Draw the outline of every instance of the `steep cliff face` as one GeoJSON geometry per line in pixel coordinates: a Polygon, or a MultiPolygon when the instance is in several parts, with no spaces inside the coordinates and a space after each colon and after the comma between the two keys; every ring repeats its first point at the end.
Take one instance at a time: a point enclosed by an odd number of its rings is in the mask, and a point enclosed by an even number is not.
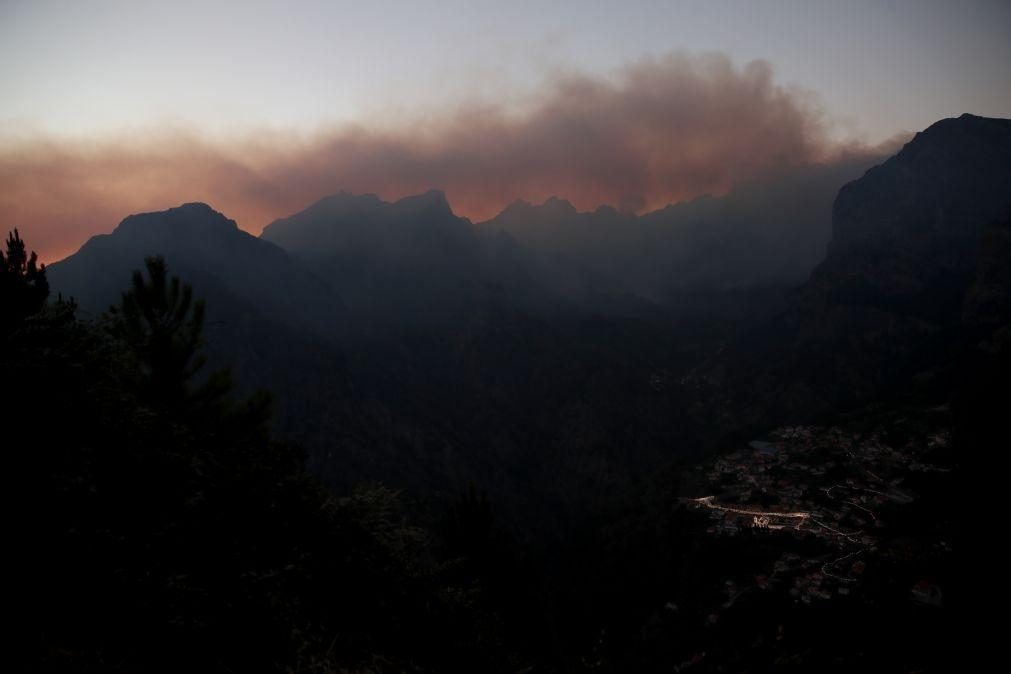
{"type": "Polygon", "coordinates": [[[975,278],[985,231],[1011,210],[1011,120],[965,116],[940,121],[918,134],[895,156],[840,190],[833,210],[833,237],[826,260],[815,269],[802,295],[797,351],[809,351],[823,361],[838,384],[825,386],[830,396],[856,402],[911,375],[924,384],[934,379],[939,390],[948,384],[940,375],[962,328],[963,305],[975,278]]]}
{"type": "Polygon", "coordinates": [[[965,293],[975,271],[984,228],[1003,218],[1011,206],[1011,121],[963,115],[959,118],[942,120],[917,135],[898,154],[842,188],[833,206],[833,236],[826,260],[816,268],[807,287],[809,302],[880,309],[894,315],[941,324],[957,320],[965,293]]]}
{"type": "MultiPolygon", "coordinates": [[[[833,208],[833,237],[825,260],[814,269],[793,307],[739,344],[738,372],[728,376],[732,390],[742,391],[742,409],[756,417],[772,415],[801,418],[864,404],[889,395],[943,397],[951,388],[967,326],[964,315],[978,322],[982,303],[993,300],[992,293],[977,282],[985,231],[1011,214],[1011,120],[965,116],[940,121],[917,135],[895,156],[841,189],[833,208]]],[[[1011,261],[996,259],[989,245],[987,278],[996,278],[1011,261]]]]}

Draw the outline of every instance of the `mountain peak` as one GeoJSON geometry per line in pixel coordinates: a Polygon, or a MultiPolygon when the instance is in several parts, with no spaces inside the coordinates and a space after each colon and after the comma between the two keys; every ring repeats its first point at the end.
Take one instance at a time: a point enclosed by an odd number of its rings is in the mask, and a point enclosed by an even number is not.
{"type": "MultiPolygon", "coordinates": [[[[609,204],[602,204],[597,207],[593,213],[599,216],[608,216],[619,215],[622,213],[613,206],[609,204]]],[[[630,215],[635,216],[632,212],[630,215]]]]}
{"type": "Polygon", "coordinates": [[[571,222],[574,216],[579,216],[577,209],[567,200],[552,196],[538,205],[534,204],[522,199],[516,199],[485,224],[506,228],[514,231],[517,226],[527,230],[532,226],[536,229],[545,226],[551,227],[556,226],[561,222],[571,222]]]}
{"type": "Polygon", "coordinates": [[[1004,213],[1011,202],[1011,127],[1011,120],[963,114],[959,117],[940,120],[919,133],[892,158],[868,171],[863,177],[842,187],[833,207],[833,249],[844,248],[855,243],[893,246],[901,240],[908,244],[910,237],[936,241],[941,232],[957,238],[976,239],[984,226],[1004,213]]]}
{"type": "Polygon", "coordinates": [[[538,207],[523,199],[516,199],[507,205],[489,221],[513,220],[514,219],[529,218],[535,211],[538,207]]]}
{"type": "Polygon", "coordinates": [[[816,287],[840,297],[886,297],[895,306],[901,305],[923,317],[957,313],[961,308],[959,292],[942,293],[938,289],[968,283],[977,263],[981,239],[986,226],[1003,217],[1011,206],[1011,120],[966,115],[937,121],[906,144],[899,153],[841,189],[833,205],[833,236],[827,257],[811,277],[816,287]]]}
{"type": "MultiPolygon", "coordinates": [[[[175,208],[177,209],[189,213],[217,213],[221,215],[205,202],[186,202],[175,208]]],[[[176,209],[168,209],[172,211],[176,209]]]]}
{"type": "Polygon", "coordinates": [[[167,210],[134,214],[122,220],[116,229],[117,233],[131,233],[145,231],[157,228],[166,228],[189,232],[199,230],[205,232],[229,232],[238,230],[237,223],[203,202],[189,202],[167,210]]]}
{"type": "Polygon", "coordinates": [[[959,143],[964,138],[968,138],[971,142],[980,139],[999,141],[1006,135],[1011,127],[1011,119],[982,117],[968,113],[964,113],[957,117],[941,119],[915,135],[905,148],[913,148],[940,143],[959,143]]]}
{"type": "Polygon", "coordinates": [[[577,213],[577,210],[570,201],[553,196],[551,196],[542,203],[541,208],[549,211],[553,213],[566,214],[573,214],[577,213]]]}

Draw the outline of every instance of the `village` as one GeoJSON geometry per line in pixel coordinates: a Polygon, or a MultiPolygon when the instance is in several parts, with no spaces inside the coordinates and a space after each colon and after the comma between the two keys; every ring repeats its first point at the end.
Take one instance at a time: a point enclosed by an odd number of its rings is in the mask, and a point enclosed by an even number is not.
{"type": "MultiPolygon", "coordinates": [[[[750,590],[784,589],[794,601],[809,604],[859,594],[862,579],[878,564],[897,552],[881,543],[891,536],[887,514],[914,503],[920,496],[912,485],[917,474],[943,475],[951,469],[930,462],[948,447],[951,437],[944,431],[927,435],[898,447],[886,443],[878,433],[857,433],[837,427],[790,426],[777,429],[765,438],[696,468],[705,495],[679,499],[688,508],[708,515],[707,534],[715,536],[784,537],[781,553],[768,568],[754,569],[750,577],[727,579],[725,609],[750,590]]],[[[942,590],[929,579],[919,579],[910,586],[909,600],[927,606],[940,606],[943,602],[942,590]]],[[[929,545],[945,553],[949,542],[943,540],[929,541],[929,545]]],[[[718,619],[718,610],[710,618],[718,619]]]]}

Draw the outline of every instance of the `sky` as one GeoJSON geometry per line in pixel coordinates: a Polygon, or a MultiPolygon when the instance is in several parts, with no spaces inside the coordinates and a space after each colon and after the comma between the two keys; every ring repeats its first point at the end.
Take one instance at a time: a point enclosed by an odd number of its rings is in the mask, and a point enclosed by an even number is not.
{"type": "Polygon", "coordinates": [[[621,202],[647,208],[711,192],[781,169],[869,148],[962,113],[1011,117],[1011,2],[1004,0],[935,1],[705,0],[370,2],[195,2],[0,0],[0,227],[33,229],[46,260],[71,252],[91,233],[111,230],[127,213],[204,199],[252,232],[338,189],[374,191],[389,199],[432,186],[445,189],[456,210],[475,219],[486,218],[515,198],[535,200],[560,192],[582,207],[621,202]]]}

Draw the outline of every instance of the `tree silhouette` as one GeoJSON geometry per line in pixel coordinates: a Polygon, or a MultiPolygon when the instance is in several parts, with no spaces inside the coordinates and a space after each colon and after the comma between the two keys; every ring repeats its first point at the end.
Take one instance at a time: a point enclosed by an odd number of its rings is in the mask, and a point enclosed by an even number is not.
{"type": "Polygon", "coordinates": [[[5,333],[22,320],[40,311],[44,305],[49,293],[49,288],[44,265],[38,265],[36,252],[27,255],[24,242],[20,238],[19,233],[16,228],[8,237],[6,244],[6,255],[0,251],[0,305],[3,309],[0,319],[0,332],[5,333]]]}
{"type": "Polygon", "coordinates": [[[112,309],[112,332],[126,347],[136,373],[141,394],[151,402],[177,407],[196,402],[207,403],[220,403],[233,387],[228,370],[220,370],[210,375],[200,387],[194,388],[191,383],[207,362],[202,354],[205,307],[203,300],[194,300],[192,288],[175,276],[170,277],[165,260],[159,256],[145,258],[146,277],[139,269],[133,272],[131,289],[123,293],[121,303],[112,309]]]}
{"type": "MultiPolygon", "coordinates": [[[[304,471],[301,451],[272,437],[265,423],[266,396],[235,400],[225,374],[202,375],[203,307],[189,287],[170,275],[162,258],[148,259],[106,324],[75,319],[72,303],[53,303],[2,337],[0,369],[9,384],[0,395],[5,447],[28,449],[5,453],[5,496],[20,509],[5,533],[5,554],[13,581],[4,603],[17,618],[4,663],[9,671],[105,671],[127,667],[131,672],[220,671],[375,671],[374,662],[386,663],[380,671],[491,671],[483,654],[488,642],[465,589],[447,578],[424,531],[408,522],[393,490],[374,487],[340,498],[304,471]],[[462,644],[479,664],[452,669],[462,644]]],[[[30,265],[16,236],[4,257],[1,314],[8,315],[8,291],[39,287],[25,281],[30,265]]]]}

